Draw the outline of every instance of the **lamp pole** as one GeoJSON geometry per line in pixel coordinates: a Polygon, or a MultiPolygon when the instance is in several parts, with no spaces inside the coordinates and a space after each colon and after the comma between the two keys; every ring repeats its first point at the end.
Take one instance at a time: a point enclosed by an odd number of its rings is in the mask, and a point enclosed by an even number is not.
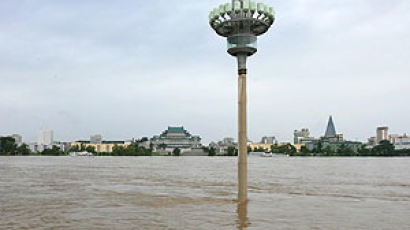
{"type": "Polygon", "coordinates": [[[209,16],[209,21],[210,25],[215,31],[219,35],[227,38],[228,53],[237,58],[238,68],[238,148],[239,152],[238,157],[238,202],[242,203],[247,202],[247,108],[247,95],[246,80],[247,70],[246,65],[247,57],[253,55],[257,50],[257,36],[264,34],[274,22],[275,18],[273,8],[262,3],[258,3],[248,0],[232,0],[231,3],[222,4],[218,7],[213,9],[209,16]]]}

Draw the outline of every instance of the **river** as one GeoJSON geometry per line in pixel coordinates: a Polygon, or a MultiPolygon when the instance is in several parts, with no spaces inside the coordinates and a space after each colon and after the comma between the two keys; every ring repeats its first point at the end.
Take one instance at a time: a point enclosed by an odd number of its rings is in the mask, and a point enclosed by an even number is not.
{"type": "Polygon", "coordinates": [[[235,202],[237,189],[236,184],[237,162],[235,157],[36,157],[0,157],[0,229],[182,229],[285,229],[328,230],[356,229],[377,230],[410,229],[410,158],[271,158],[249,157],[249,202],[245,205],[239,205],[235,202]]]}

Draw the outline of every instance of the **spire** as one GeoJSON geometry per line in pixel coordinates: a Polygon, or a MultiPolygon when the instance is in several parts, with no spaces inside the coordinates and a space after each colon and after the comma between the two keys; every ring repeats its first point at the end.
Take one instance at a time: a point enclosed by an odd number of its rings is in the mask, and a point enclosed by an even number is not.
{"type": "Polygon", "coordinates": [[[332,117],[331,115],[329,118],[329,119],[327,127],[325,134],[325,137],[331,137],[336,136],[336,132],[332,117]]]}

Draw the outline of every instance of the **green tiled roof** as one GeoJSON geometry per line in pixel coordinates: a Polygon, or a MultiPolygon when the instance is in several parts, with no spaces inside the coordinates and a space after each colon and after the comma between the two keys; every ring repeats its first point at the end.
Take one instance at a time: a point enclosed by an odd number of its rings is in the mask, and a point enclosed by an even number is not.
{"type": "Polygon", "coordinates": [[[186,130],[185,130],[183,126],[179,127],[176,127],[168,126],[168,129],[162,132],[162,135],[161,133],[160,137],[164,137],[165,136],[169,133],[179,133],[184,134],[188,137],[191,137],[191,134],[186,130]]]}
{"type": "Polygon", "coordinates": [[[184,130],[183,126],[179,127],[171,127],[169,126],[167,131],[169,132],[178,133],[184,133],[187,131],[185,130],[184,130]]]}

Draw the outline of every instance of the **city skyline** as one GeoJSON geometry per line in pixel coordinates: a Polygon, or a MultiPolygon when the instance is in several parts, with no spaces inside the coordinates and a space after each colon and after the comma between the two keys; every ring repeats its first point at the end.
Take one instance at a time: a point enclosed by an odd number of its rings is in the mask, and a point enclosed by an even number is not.
{"type": "MultiPolygon", "coordinates": [[[[228,136],[236,137],[236,77],[231,68],[234,62],[221,52],[226,46],[211,31],[206,21],[209,13],[203,10],[224,2],[183,2],[175,6],[173,13],[167,11],[166,1],[135,2],[125,1],[118,3],[87,1],[80,5],[67,1],[49,1],[33,2],[1,1],[0,6],[1,41],[0,46],[0,96],[7,99],[0,102],[1,135],[21,133],[25,140],[36,140],[37,131],[42,127],[54,130],[56,140],[71,140],[100,132],[106,139],[121,139],[154,135],[169,125],[183,125],[201,135],[206,143],[228,136]],[[163,17],[146,26],[143,22],[159,12],[163,17]],[[189,39],[181,36],[187,31],[191,34],[189,39]]],[[[333,114],[338,132],[343,133],[346,139],[365,141],[370,136],[374,136],[375,127],[388,125],[394,133],[401,134],[410,131],[410,121],[405,117],[410,111],[402,102],[408,101],[410,46],[408,24],[410,17],[406,11],[410,6],[407,1],[340,1],[336,3],[315,1],[294,1],[266,1],[274,4],[277,11],[277,24],[268,38],[262,37],[259,41],[264,48],[250,60],[248,123],[249,139],[256,140],[265,135],[275,136],[280,140],[292,142],[294,129],[309,128],[313,137],[323,135],[328,116],[333,114]]]]}
{"type": "MultiPolygon", "coordinates": [[[[50,145],[54,142],[72,142],[88,140],[95,142],[108,140],[117,141],[131,141],[146,138],[150,139],[155,137],[158,135],[153,134],[142,136],[135,136],[123,138],[115,138],[107,137],[100,133],[91,133],[87,136],[79,137],[72,139],[64,139],[54,138],[54,129],[46,129],[43,127],[37,131],[37,136],[33,140],[29,140],[19,133],[7,133],[9,134],[0,133],[0,136],[10,136],[16,138],[15,136],[23,143],[29,144],[30,143],[35,143],[45,145],[50,145]]],[[[302,144],[295,137],[307,137],[303,142],[310,141],[318,138],[327,137],[326,135],[330,124],[334,129],[333,117],[329,115],[327,125],[324,130],[326,130],[325,135],[310,135],[310,129],[307,127],[302,127],[293,131],[293,140],[280,140],[274,135],[265,134],[259,137],[252,138],[248,138],[248,142],[253,143],[263,143],[265,139],[273,138],[278,143],[302,144]]],[[[377,126],[371,135],[363,138],[363,140],[356,139],[353,141],[359,141],[363,143],[372,145],[373,137],[376,144],[380,141],[379,139],[386,139],[391,136],[393,137],[397,137],[403,134],[404,136],[408,135],[408,131],[402,132],[396,132],[395,128],[391,133],[389,126],[377,126]],[[389,130],[383,134],[383,137],[376,138],[375,136],[378,136],[381,129],[389,130]]],[[[200,133],[193,133],[198,135],[202,141],[202,145],[207,145],[222,139],[232,139],[232,141],[237,141],[234,135],[230,136],[226,136],[219,139],[211,139],[202,137],[200,133]]],[[[184,125],[168,125],[168,128],[175,127],[184,129],[184,125]]],[[[334,135],[339,135],[344,136],[344,133],[334,135]]]]}

